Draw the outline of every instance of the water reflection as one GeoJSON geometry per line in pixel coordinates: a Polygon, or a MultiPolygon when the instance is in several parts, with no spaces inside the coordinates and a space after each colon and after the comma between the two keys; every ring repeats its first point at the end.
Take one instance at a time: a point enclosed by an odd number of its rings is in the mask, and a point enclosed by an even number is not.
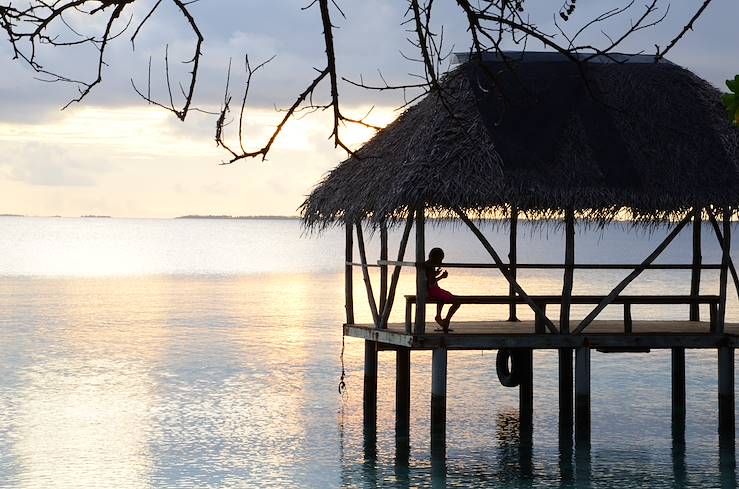
{"type": "Polygon", "coordinates": [[[393,447],[378,445],[378,433],[370,429],[364,431],[364,457],[359,473],[351,463],[342,466],[342,486],[374,488],[379,487],[430,487],[435,488],[480,486],[487,483],[500,487],[548,487],[555,486],[571,488],[610,487],[615,485],[630,487],[704,487],[718,484],[721,488],[737,487],[736,458],[734,447],[722,447],[718,452],[714,475],[696,469],[701,462],[693,459],[690,471],[686,453],[694,447],[686,447],[684,439],[674,438],[669,458],[671,470],[663,471],[664,465],[652,462],[648,454],[624,453],[594,440],[594,448],[587,444],[575,447],[572,441],[559,443],[553,453],[545,443],[537,445],[532,426],[523,422],[525,418],[515,409],[498,411],[494,417],[493,452],[470,453],[460,449],[458,439],[449,440],[440,433],[432,441],[427,452],[422,448],[412,449],[407,437],[395,436],[393,447]],[[557,472],[551,472],[551,463],[556,460],[557,472]],[[389,448],[391,453],[382,453],[389,448]]]}
{"type": "Polygon", "coordinates": [[[478,352],[450,352],[447,428],[442,438],[430,435],[430,353],[414,352],[412,360],[411,421],[407,436],[395,435],[395,354],[380,352],[378,413],[372,430],[365,430],[362,418],[363,342],[346,340],[347,395],[343,399],[335,393],[340,371],[342,300],[341,275],[292,275],[288,276],[106,279],[2,279],[0,288],[0,487],[40,488],[57,487],[377,487],[572,486],[733,487],[737,478],[734,447],[717,443],[715,352],[687,352],[687,427],[675,426],[675,437],[670,436],[669,354],[593,356],[593,433],[591,450],[576,450],[557,435],[557,354],[536,352],[533,424],[521,423],[517,390],[500,387],[495,378],[495,356],[478,352]]]}

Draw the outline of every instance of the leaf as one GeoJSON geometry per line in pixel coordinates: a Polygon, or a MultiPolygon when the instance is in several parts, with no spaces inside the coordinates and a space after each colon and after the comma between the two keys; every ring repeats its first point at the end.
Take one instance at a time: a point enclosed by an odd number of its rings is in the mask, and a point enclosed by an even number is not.
{"type": "Polygon", "coordinates": [[[721,95],[721,102],[726,108],[730,121],[735,125],[739,126],[739,75],[736,75],[733,80],[726,80],[726,85],[732,93],[726,93],[721,95]]]}

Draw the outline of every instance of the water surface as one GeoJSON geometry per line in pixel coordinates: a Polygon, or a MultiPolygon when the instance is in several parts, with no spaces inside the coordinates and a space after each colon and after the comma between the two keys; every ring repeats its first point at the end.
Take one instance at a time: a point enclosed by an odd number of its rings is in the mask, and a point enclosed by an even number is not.
{"type": "MultiPolygon", "coordinates": [[[[670,353],[605,355],[594,352],[592,369],[593,421],[591,449],[572,453],[559,449],[557,429],[557,354],[537,351],[535,357],[533,437],[523,437],[518,422],[518,391],[500,386],[495,375],[495,352],[450,352],[449,357],[448,425],[446,457],[432,457],[429,437],[430,353],[414,352],[412,368],[412,422],[409,448],[394,436],[394,354],[380,352],[379,409],[376,440],[364,437],[361,414],[363,342],[347,338],[343,358],[347,388],[343,396],[336,392],[342,369],[343,275],[343,230],[330,230],[319,238],[305,236],[296,221],[156,220],[0,218],[0,487],[38,488],[336,487],[614,487],[735,487],[734,451],[719,451],[717,431],[716,353],[712,351],[688,351],[686,444],[674,444],[670,433],[670,353]]],[[[578,236],[578,262],[640,262],[666,233],[666,229],[635,233],[617,224],[603,230],[591,229],[578,236]]],[[[443,246],[450,261],[488,261],[483,248],[460,227],[430,227],[427,244],[443,246]]],[[[562,259],[562,229],[535,230],[523,223],[518,260],[548,262],[562,259]]],[[[450,270],[447,288],[462,293],[501,292],[508,287],[493,270],[450,270]]],[[[633,293],[688,293],[690,272],[649,271],[626,291],[633,293]]],[[[606,293],[628,272],[577,272],[575,293],[606,293]]],[[[562,272],[521,271],[523,288],[536,293],[559,293],[562,272]]],[[[673,263],[690,260],[690,232],[683,234],[660,260],[673,263]]],[[[688,308],[635,308],[634,317],[685,318],[688,308]]],[[[471,306],[460,309],[459,320],[504,316],[506,308],[471,306]]],[[[360,305],[364,288],[358,273],[354,274],[358,320],[369,321],[369,310],[360,305]]],[[[720,256],[705,227],[704,262],[717,263],[720,256]]],[[[505,229],[485,228],[493,243],[505,255],[505,229]]],[[[717,292],[717,272],[706,272],[701,292],[717,292]]],[[[730,288],[729,320],[738,321],[736,295],[730,288]]],[[[413,291],[413,276],[402,276],[399,293],[413,291]]],[[[608,308],[604,315],[618,318],[620,308],[608,308]]],[[[376,238],[367,244],[376,260],[376,238]]],[[[400,237],[391,233],[391,251],[400,237]]]]}

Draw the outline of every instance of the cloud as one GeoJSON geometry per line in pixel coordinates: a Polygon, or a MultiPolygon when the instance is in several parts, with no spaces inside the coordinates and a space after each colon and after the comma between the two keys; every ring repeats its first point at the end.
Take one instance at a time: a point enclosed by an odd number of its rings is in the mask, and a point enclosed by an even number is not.
{"type": "MultiPolygon", "coordinates": [[[[313,185],[346,154],[334,149],[329,137],[332,120],[329,112],[318,112],[288,125],[265,163],[251,160],[222,168],[216,165],[228,156],[213,144],[215,116],[192,112],[184,124],[162,109],[147,106],[131,89],[131,77],[145,89],[150,56],[152,60],[152,90],[156,96],[167,99],[163,60],[167,44],[175,98],[180,101],[179,82],[185,83],[194,41],[181,13],[170,6],[157,12],[140,34],[133,52],[129,32],[112,42],[106,57],[103,83],[83,102],[62,112],[58,109],[76,95],[75,86],[35,81],[33,71],[12,60],[6,40],[0,41],[0,186],[0,195],[23,213],[76,215],[92,213],[135,216],[173,216],[193,213],[232,214],[292,214],[313,185]]],[[[244,81],[243,58],[247,52],[254,63],[278,56],[254,77],[248,105],[247,149],[260,148],[282,115],[272,108],[288,106],[325,64],[321,20],[316,9],[300,10],[309,2],[294,0],[205,0],[190,4],[205,37],[195,102],[197,107],[217,111],[222,104],[227,62],[233,58],[232,78],[233,108],[237,108],[244,81]]],[[[334,18],[339,76],[379,83],[379,69],[390,83],[414,82],[410,74],[422,72],[422,66],[399,55],[413,52],[405,37],[414,36],[402,24],[407,4],[396,0],[340,1],[348,18],[334,18]]],[[[739,2],[713,3],[693,30],[668,56],[719,86],[738,68],[730,63],[739,49],[734,24],[739,15],[739,2]]],[[[380,126],[398,114],[392,110],[403,103],[403,93],[359,90],[341,81],[341,100],[347,116],[358,117],[375,104],[380,126]]],[[[643,49],[652,52],[655,41],[664,46],[686,22],[695,6],[673,2],[668,20],[621,46],[625,52],[643,49]]],[[[97,59],[94,50],[54,49],[42,51],[44,66],[79,76],[94,77],[97,59]]],[[[434,19],[445,24],[444,35],[447,47],[462,52],[470,46],[463,19],[454,2],[435,2],[434,19]]],[[[607,5],[604,1],[583,3],[567,27],[572,31],[607,5]]],[[[539,11],[532,11],[532,20],[554,34],[558,34],[551,22],[552,4],[542,3],[539,11]]],[[[350,125],[344,134],[352,145],[372,135],[350,125]]],[[[582,41],[604,43],[601,27],[617,33],[609,26],[594,26],[582,41]]],[[[133,2],[139,20],[155,0],[133,2]]],[[[316,102],[328,99],[327,84],[317,94],[316,102]]],[[[530,40],[528,48],[537,51],[541,46],[530,40]]],[[[234,123],[227,128],[231,136],[237,128],[234,123]]],[[[628,26],[628,15],[618,22],[628,26]]]]}
{"type": "Polygon", "coordinates": [[[105,170],[105,165],[97,165],[93,166],[76,161],[69,157],[64,149],[56,146],[33,146],[23,148],[19,155],[12,156],[8,163],[2,165],[5,174],[8,179],[32,185],[49,186],[69,186],[73,187],[88,186],[93,186],[95,182],[94,175],[105,170]]]}

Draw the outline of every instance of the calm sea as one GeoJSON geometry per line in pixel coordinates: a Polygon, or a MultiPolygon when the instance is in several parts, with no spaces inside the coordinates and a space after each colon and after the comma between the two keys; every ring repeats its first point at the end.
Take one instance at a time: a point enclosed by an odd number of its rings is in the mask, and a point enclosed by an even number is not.
{"type": "MultiPolygon", "coordinates": [[[[342,358],[343,284],[343,230],[329,230],[320,236],[304,235],[298,221],[21,218],[0,217],[0,487],[16,488],[465,487],[735,487],[735,455],[718,448],[716,354],[710,351],[687,352],[687,424],[685,445],[673,445],[670,422],[670,353],[592,355],[592,448],[571,453],[558,450],[556,353],[535,353],[533,445],[519,443],[518,391],[499,385],[495,372],[495,352],[450,352],[446,458],[432,458],[429,444],[430,354],[421,351],[412,357],[412,421],[409,452],[396,443],[394,431],[394,354],[380,352],[379,407],[376,447],[365,443],[362,426],[362,341],[347,339],[342,358]],[[343,364],[347,392],[337,393],[343,364]]],[[[579,262],[640,262],[667,232],[663,227],[641,232],[616,224],[579,230],[576,255],[579,262]]],[[[521,224],[519,262],[555,262],[563,255],[562,229],[521,224]]],[[[448,225],[430,228],[426,245],[444,247],[449,262],[488,261],[484,249],[462,228],[448,225]]],[[[493,270],[451,270],[446,284],[453,292],[481,294],[508,290],[493,270]]],[[[648,271],[626,291],[633,293],[688,293],[690,272],[648,271]]],[[[574,293],[607,293],[627,272],[577,272],[574,293]]],[[[519,276],[526,291],[560,293],[562,272],[522,271],[519,276]]],[[[666,263],[690,261],[690,231],[683,232],[660,261],[666,263]]],[[[458,320],[503,317],[505,310],[488,305],[461,308],[458,320]]],[[[687,308],[634,308],[634,317],[686,318],[687,308]]],[[[359,272],[355,273],[358,320],[369,321],[369,310],[361,305],[364,289],[359,272]]],[[[705,227],[704,263],[719,263],[719,252],[705,227]]],[[[493,245],[505,254],[507,239],[504,228],[486,227],[493,245]]],[[[703,293],[717,293],[717,272],[705,272],[703,293]]],[[[730,288],[729,321],[739,321],[736,293],[730,288]]],[[[412,275],[401,277],[399,293],[414,291],[412,275]]],[[[368,243],[372,261],[377,258],[377,238],[368,243]]],[[[391,250],[398,245],[398,232],[392,232],[391,250]]],[[[603,314],[616,318],[621,312],[615,308],[603,314]]]]}

